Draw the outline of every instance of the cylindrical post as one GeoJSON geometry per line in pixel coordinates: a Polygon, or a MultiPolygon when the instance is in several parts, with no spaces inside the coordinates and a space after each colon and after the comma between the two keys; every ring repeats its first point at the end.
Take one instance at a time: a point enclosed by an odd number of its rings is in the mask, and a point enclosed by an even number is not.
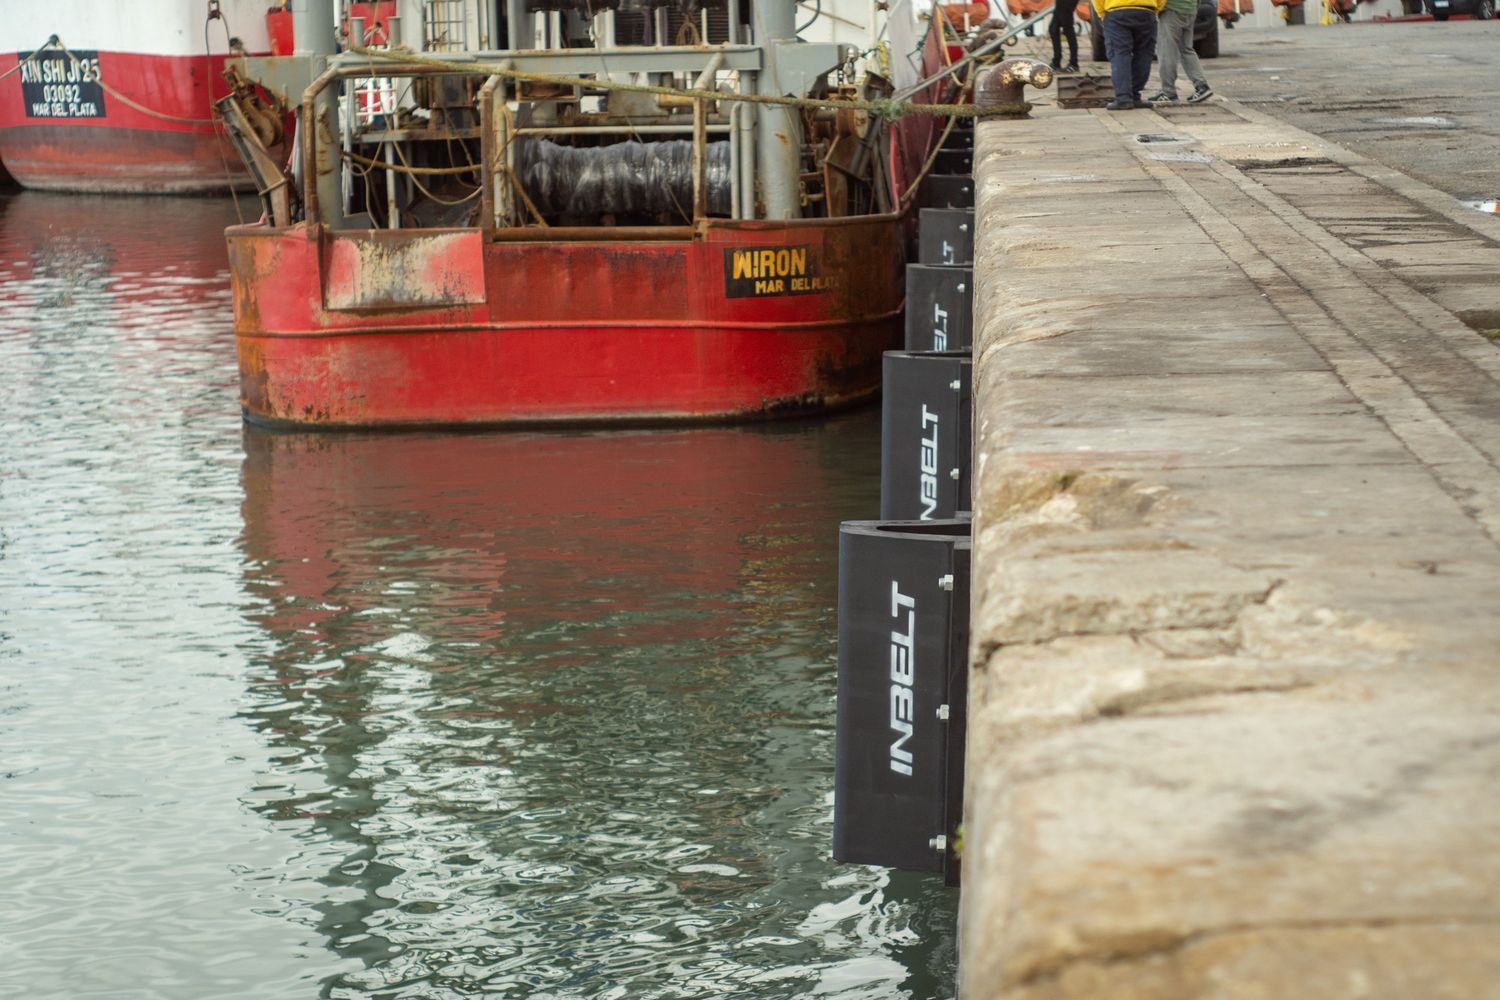
{"type": "MultiPolygon", "coordinates": [[[[799,175],[801,148],[801,134],[797,117],[790,107],[760,104],[756,108],[757,127],[756,150],[758,171],[767,219],[800,218],[799,175]]],[[[777,67],[777,42],[789,45],[795,42],[795,0],[766,0],[753,5],[754,43],[763,47],[767,61],[757,76],[757,93],[763,96],[800,96],[784,94],[777,67]]]]}
{"type": "Polygon", "coordinates": [[[480,181],[481,185],[481,200],[480,223],[482,230],[489,231],[494,227],[496,206],[495,161],[498,153],[495,132],[495,107],[494,94],[503,79],[497,75],[489,77],[479,90],[478,99],[480,117],[481,159],[480,181]]]}
{"type": "Polygon", "coordinates": [[[526,0],[506,0],[506,11],[508,23],[508,47],[513,50],[528,50],[534,47],[535,43],[532,27],[532,14],[528,11],[526,0]]]}
{"type": "Polygon", "coordinates": [[[305,218],[309,225],[309,232],[313,232],[318,224],[332,224],[340,215],[337,161],[330,149],[334,140],[332,129],[336,114],[330,85],[338,76],[337,70],[330,68],[318,77],[303,94],[299,116],[299,134],[302,143],[303,187],[305,218]],[[328,141],[319,142],[319,117],[328,141]]]}
{"type": "Polygon", "coordinates": [[[335,12],[336,4],[323,0],[294,0],[293,11],[294,51],[296,55],[331,55],[336,51],[335,12]]]}
{"type": "Polygon", "coordinates": [[[706,150],[707,137],[706,128],[706,102],[701,99],[693,99],[693,110],[692,165],[693,175],[693,219],[695,223],[706,218],[708,214],[708,202],[705,172],[707,155],[706,150]]]}
{"type": "MultiPolygon", "coordinates": [[[[757,119],[753,105],[741,103],[738,127],[740,138],[740,163],[736,180],[740,187],[741,214],[737,217],[747,219],[757,219],[755,173],[754,166],[756,162],[755,125],[757,119]]],[[[740,93],[749,93],[751,88],[746,74],[742,74],[737,86],[740,93]]]]}

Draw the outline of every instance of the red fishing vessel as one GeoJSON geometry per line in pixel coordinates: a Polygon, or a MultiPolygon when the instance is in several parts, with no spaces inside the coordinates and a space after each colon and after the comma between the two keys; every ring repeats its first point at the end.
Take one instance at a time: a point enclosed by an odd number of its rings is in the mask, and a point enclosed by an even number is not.
{"type": "MultiPolygon", "coordinates": [[[[723,0],[691,5],[535,0],[447,5],[441,26],[403,2],[338,9],[342,50],[307,69],[287,60],[245,60],[236,68],[246,82],[220,107],[265,199],[265,218],[227,231],[245,416],[273,426],[378,427],[751,419],[838,406],[869,396],[879,387],[881,353],[898,344],[910,213],[903,196],[921,165],[934,122],[913,117],[894,129],[860,110],[859,100],[890,95],[892,85],[859,69],[853,45],[797,42],[793,0],[723,0]],[[285,164],[255,143],[253,121],[279,113],[266,94],[296,94],[298,154],[285,164]],[[788,96],[813,100],[797,108],[774,102],[788,96]],[[486,49],[490,37],[510,40],[507,49],[486,49]]],[[[297,32],[322,30],[322,23],[297,22],[297,32]]]]}
{"type": "Polygon", "coordinates": [[[207,0],[167,2],[100,3],[87,0],[49,0],[8,5],[0,32],[0,161],[15,180],[26,187],[57,190],[164,193],[219,191],[247,182],[244,169],[214,123],[213,102],[228,92],[221,71],[232,50],[269,53],[267,0],[207,0]]]}

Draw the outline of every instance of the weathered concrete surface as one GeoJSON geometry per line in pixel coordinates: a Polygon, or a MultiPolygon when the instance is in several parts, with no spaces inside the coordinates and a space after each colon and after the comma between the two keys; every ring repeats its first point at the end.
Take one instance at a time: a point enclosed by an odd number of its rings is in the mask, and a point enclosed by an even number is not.
{"type": "MultiPolygon", "coordinates": [[[[1203,64],[1214,90],[1302,129],[1338,143],[1456,197],[1492,199],[1500,195],[1500,106],[1492,86],[1474,86],[1471,81],[1493,77],[1500,45],[1500,20],[1447,22],[1365,23],[1341,26],[1241,28],[1220,33],[1222,57],[1203,64]]],[[[1373,0],[1373,10],[1389,13],[1400,6],[1391,0],[1373,0]]]]}
{"type": "Polygon", "coordinates": [[[977,144],[975,579],[961,938],[961,996],[976,998],[1263,997],[1500,997],[1500,382],[1500,348],[1460,320],[1500,309],[1500,221],[1465,212],[1435,191],[1233,103],[1121,115],[1043,110],[1033,121],[982,123],[977,144]],[[1136,142],[1144,132],[1175,134],[1182,142],[1136,142]]]}

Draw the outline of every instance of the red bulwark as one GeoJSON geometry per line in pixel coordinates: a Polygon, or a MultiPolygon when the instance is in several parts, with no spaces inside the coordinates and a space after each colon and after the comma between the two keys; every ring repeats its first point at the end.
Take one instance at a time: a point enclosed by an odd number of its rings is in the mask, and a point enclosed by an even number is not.
{"type": "Polygon", "coordinates": [[[299,225],[283,230],[241,225],[228,231],[244,409],[251,422],[280,426],[373,427],[752,419],[827,408],[869,396],[879,388],[882,352],[900,343],[905,231],[902,216],[888,215],[786,222],[715,222],[672,239],[611,240],[572,233],[566,238],[491,239],[477,230],[329,231],[299,225]]]}

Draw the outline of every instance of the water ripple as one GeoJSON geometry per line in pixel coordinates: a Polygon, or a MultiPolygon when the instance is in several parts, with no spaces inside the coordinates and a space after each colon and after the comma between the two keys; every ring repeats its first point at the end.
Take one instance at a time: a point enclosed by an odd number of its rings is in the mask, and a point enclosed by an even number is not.
{"type": "Polygon", "coordinates": [[[952,993],[954,898],[930,879],[835,865],[829,860],[836,522],[874,509],[874,415],[760,429],[536,435],[275,436],[241,429],[221,229],[234,215],[223,201],[86,198],[0,194],[0,694],[0,877],[8,888],[0,992],[37,997],[934,997],[952,993]]]}

